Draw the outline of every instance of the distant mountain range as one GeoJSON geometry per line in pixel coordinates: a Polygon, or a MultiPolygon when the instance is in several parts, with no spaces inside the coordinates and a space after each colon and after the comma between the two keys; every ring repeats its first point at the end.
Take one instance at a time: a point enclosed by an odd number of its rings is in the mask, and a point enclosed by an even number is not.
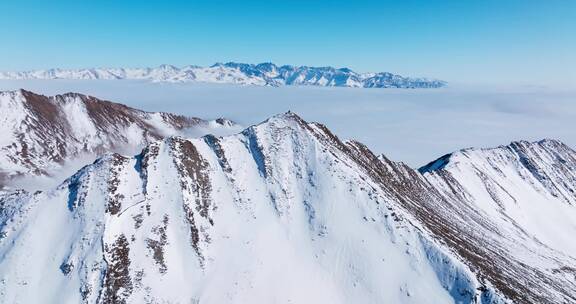
{"type": "Polygon", "coordinates": [[[0,72],[0,80],[49,79],[99,80],[117,80],[121,79],[144,80],[155,82],[174,82],[179,83],[196,82],[267,86],[302,85],[333,87],[382,88],[438,88],[446,85],[445,81],[422,78],[410,78],[386,72],[372,73],[358,73],[346,68],[294,66],[288,65],[278,66],[272,63],[249,64],[229,62],[230,63],[218,63],[209,67],[191,66],[185,66],[180,68],[170,65],[164,65],[154,68],[98,68],[76,69],[53,69],[18,72],[0,72]]]}

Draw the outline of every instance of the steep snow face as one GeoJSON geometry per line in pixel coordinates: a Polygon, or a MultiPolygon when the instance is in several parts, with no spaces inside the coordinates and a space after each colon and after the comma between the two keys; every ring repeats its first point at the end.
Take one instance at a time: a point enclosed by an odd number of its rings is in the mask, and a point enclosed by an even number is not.
{"type": "Polygon", "coordinates": [[[388,73],[371,73],[363,74],[357,73],[347,68],[292,66],[287,65],[279,66],[271,63],[247,64],[230,62],[224,64],[220,62],[209,67],[187,66],[180,68],[169,65],[162,65],[156,68],[138,68],[132,69],[124,68],[68,70],[56,69],[21,72],[0,72],[0,79],[103,79],[107,80],[116,79],[142,79],[157,82],[195,82],[226,83],[246,85],[272,86],[287,85],[306,85],[340,87],[387,88],[438,88],[447,85],[443,81],[420,78],[410,78],[388,73]]]}
{"type": "Polygon", "coordinates": [[[205,132],[227,130],[235,132],[239,129],[232,122],[221,120],[212,122],[166,113],[151,113],[133,109],[123,105],[97,99],[93,97],[72,93],[50,97],[39,95],[23,90],[7,92],[0,92],[0,128],[3,132],[0,136],[0,186],[5,180],[26,174],[37,175],[45,175],[59,168],[65,162],[86,154],[98,154],[107,151],[136,151],[148,143],[165,137],[182,133],[205,132]]]}
{"type": "MultiPolygon", "coordinates": [[[[420,204],[413,184],[396,184],[395,176],[383,174],[384,164],[363,146],[355,142],[343,143],[320,124],[308,124],[291,112],[272,118],[237,135],[222,137],[209,136],[193,139],[171,137],[151,144],[134,158],[111,154],[82,169],[55,190],[42,193],[17,192],[0,196],[0,302],[9,303],[403,303],[504,303],[504,299],[495,292],[487,278],[480,279],[405,212],[404,204],[420,204]],[[403,191],[415,194],[398,200],[403,191]]],[[[407,174],[419,175],[414,171],[403,171],[407,174]]],[[[421,175],[417,183],[426,184],[421,175]]]]}
{"type": "Polygon", "coordinates": [[[538,142],[514,142],[509,145],[491,149],[466,149],[445,156],[419,169],[428,181],[446,197],[444,206],[433,206],[439,210],[447,210],[448,214],[436,213],[444,221],[455,222],[458,230],[472,230],[484,248],[471,249],[471,253],[479,253],[480,260],[477,266],[486,273],[494,273],[496,278],[511,289],[508,294],[521,303],[571,303],[576,301],[576,245],[574,238],[576,231],[576,152],[562,143],[554,140],[543,140],[538,142]]]}

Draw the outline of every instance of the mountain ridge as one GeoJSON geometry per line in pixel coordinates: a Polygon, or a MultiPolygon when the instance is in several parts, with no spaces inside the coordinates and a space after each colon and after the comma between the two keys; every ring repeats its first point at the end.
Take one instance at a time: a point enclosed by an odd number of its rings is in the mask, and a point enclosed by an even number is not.
{"type": "Polygon", "coordinates": [[[512,299],[521,299],[528,294],[525,289],[540,290],[540,296],[535,295],[518,302],[525,303],[561,303],[574,301],[576,296],[572,291],[576,290],[574,265],[576,261],[576,246],[572,245],[571,236],[576,230],[576,194],[576,151],[557,140],[545,139],[537,142],[515,141],[510,144],[488,149],[464,149],[444,156],[420,169],[426,180],[450,202],[446,207],[429,206],[438,210],[452,210],[452,214],[434,214],[445,218],[444,222],[456,223],[478,232],[487,243],[483,248],[477,248],[480,257],[500,256],[497,258],[488,258],[484,263],[490,263],[502,281],[501,286],[514,286],[510,294],[512,299]],[[515,282],[512,276],[518,276],[518,271],[525,275],[524,283],[515,282]],[[480,222],[471,221],[469,217],[472,212],[482,215],[480,222]],[[564,295],[557,299],[551,294],[554,290],[564,295]],[[503,256],[497,252],[509,252],[503,256]]]}
{"type": "Polygon", "coordinates": [[[23,90],[0,92],[0,126],[4,132],[0,136],[0,175],[5,179],[26,175],[49,175],[49,172],[62,166],[64,162],[83,155],[101,153],[107,151],[132,151],[152,141],[171,135],[182,133],[204,132],[208,130],[215,132],[226,132],[237,129],[238,125],[226,119],[221,118],[211,121],[163,112],[148,112],[132,108],[122,104],[101,100],[94,97],[76,93],[69,93],[52,96],[46,96],[23,90]]]}

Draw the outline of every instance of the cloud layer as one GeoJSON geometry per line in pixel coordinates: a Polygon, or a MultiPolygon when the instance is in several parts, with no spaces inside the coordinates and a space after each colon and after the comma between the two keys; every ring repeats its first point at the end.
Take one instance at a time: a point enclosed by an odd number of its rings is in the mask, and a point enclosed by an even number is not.
{"type": "Polygon", "coordinates": [[[0,81],[0,91],[22,88],[49,95],[73,91],[91,95],[151,111],[166,111],[206,118],[226,117],[245,125],[257,123],[274,114],[291,110],[297,112],[306,120],[322,122],[343,138],[353,138],[365,143],[377,153],[383,153],[395,160],[407,162],[411,166],[417,167],[443,154],[465,147],[489,147],[520,139],[533,140],[548,138],[560,139],[572,147],[576,146],[576,138],[573,131],[576,127],[576,91],[563,91],[537,87],[500,88],[494,87],[452,87],[430,90],[329,88],[305,87],[282,87],[278,88],[203,84],[153,84],[135,81],[0,81]]]}

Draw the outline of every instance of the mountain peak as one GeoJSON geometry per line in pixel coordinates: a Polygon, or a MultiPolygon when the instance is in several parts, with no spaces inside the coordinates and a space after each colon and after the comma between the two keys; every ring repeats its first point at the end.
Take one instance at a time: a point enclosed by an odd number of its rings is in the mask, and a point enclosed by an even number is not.
{"type": "Polygon", "coordinates": [[[263,122],[255,126],[258,127],[265,127],[280,128],[284,127],[297,126],[302,127],[307,125],[307,122],[302,119],[299,115],[289,110],[289,111],[282,113],[274,115],[267,119],[263,122]]]}
{"type": "Polygon", "coordinates": [[[302,118],[296,113],[290,110],[287,111],[283,113],[273,116],[276,117],[291,120],[302,120],[302,118]]]}
{"type": "Polygon", "coordinates": [[[166,70],[178,70],[179,68],[173,65],[167,64],[162,64],[158,66],[159,69],[166,70]]]}
{"type": "Polygon", "coordinates": [[[507,145],[503,145],[492,148],[467,148],[441,156],[441,157],[417,169],[422,173],[431,172],[444,169],[448,165],[457,163],[462,161],[473,162],[477,160],[483,161],[487,157],[496,153],[505,153],[509,152],[513,153],[516,157],[520,157],[524,159],[540,158],[542,153],[558,156],[569,154],[576,154],[571,148],[561,141],[556,139],[545,138],[541,140],[533,141],[522,140],[514,141],[507,145]]]}

